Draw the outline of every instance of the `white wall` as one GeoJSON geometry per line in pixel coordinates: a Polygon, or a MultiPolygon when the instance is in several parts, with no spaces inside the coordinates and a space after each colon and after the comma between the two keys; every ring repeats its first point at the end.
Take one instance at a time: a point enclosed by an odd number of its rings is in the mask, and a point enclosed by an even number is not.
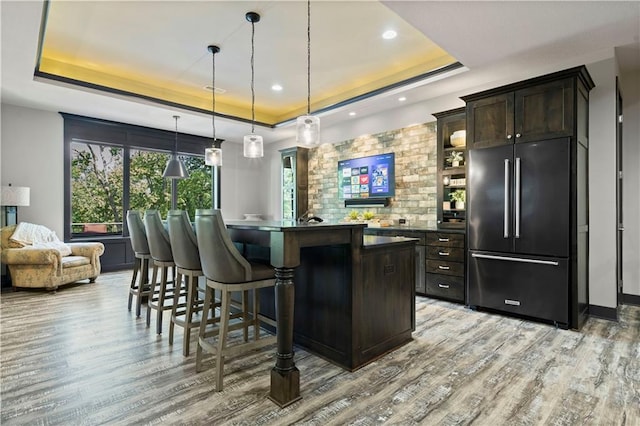
{"type": "Polygon", "coordinates": [[[1,142],[2,158],[0,179],[2,185],[25,186],[30,187],[30,207],[18,207],[18,219],[22,221],[41,224],[55,231],[59,237],[63,238],[64,204],[63,163],[64,159],[63,140],[63,118],[59,113],[24,108],[2,104],[1,114],[1,142]]]}
{"type": "Polygon", "coordinates": [[[623,127],[623,219],[624,223],[623,242],[623,290],[625,294],[640,295],[640,220],[640,160],[640,70],[619,76],[623,100],[623,112],[624,116],[623,127]]]}
{"type": "Polygon", "coordinates": [[[589,303],[612,308],[617,307],[616,272],[616,166],[615,160],[616,148],[616,88],[615,84],[616,66],[614,57],[587,66],[596,86],[590,93],[589,116],[589,273],[589,303]]]}
{"type": "Polygon", "coordinates": [[[223,155],[221,199],[221,209],[225,219],[243,219],[245,213],[268,214],[268,201],[272,186],[269,180],[265,178],[270,162],[266,155],[259,159],[248,159],[243,156],[243,144],[224,142],[222,146],[223,155]]]}

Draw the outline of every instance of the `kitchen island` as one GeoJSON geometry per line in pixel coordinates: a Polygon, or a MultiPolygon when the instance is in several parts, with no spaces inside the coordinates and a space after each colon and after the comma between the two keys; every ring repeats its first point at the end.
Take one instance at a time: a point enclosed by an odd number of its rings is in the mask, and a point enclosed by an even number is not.
{"type": "Polygon", "coordinates": [[[271,373],[270,398],[282,408],[299,399],[299,373],[293,358],[293,342],[346,369],[353,371],[408,342],[414,327],[415,299],[414,277],[415,269],[415,240],[408,238],[363,236],[365,224],[300,224],[293,221],[227,221],[226,225],[234,242],[242,244],[247,256],[265,258],[276,268],[276,289],[264,289],[261,293],[261,312],[277,321],[277,345],[276,364],[271,373]]]}

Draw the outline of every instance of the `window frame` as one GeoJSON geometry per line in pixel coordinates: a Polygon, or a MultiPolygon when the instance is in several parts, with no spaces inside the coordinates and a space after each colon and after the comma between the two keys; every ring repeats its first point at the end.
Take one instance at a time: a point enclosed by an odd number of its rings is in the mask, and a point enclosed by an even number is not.
{"type": "MultiPolygon", "coordinates": [[[[126,224],[126,212],[129,208],[130,156],[130,149],[138,149],[172,153],[175,146],[175,131],[169,131],[88,117],[61,112],[64,122],[64,241],[79,241],[89,239],[108,239],[128,237],[129,233],[126,224]],[[109,145],[123,148],[123,201],[122,234],[106,234],[102,235],[88,234],[84,235],[72,234],[71,220],[72,216],[71,193],[71,142],[79,142],[91,144],[109,145]]],[[[213,144],[211,138],[182,133],[178,133],[179,143],[178,155],[185,155],[203,157],[205,149],[213,144]]],[[[170,183],[175,186],[175,181],[170,183]]]]}

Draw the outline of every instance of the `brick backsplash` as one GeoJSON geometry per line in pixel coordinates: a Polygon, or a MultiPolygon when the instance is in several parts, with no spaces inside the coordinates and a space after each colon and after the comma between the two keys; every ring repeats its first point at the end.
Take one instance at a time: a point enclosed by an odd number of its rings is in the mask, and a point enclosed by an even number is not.
{"type": "Polygon", "coordinates": [[[395,152],[395,195],[391,200],[390,206],[377,208],[354,208],[360,212],[369,211],[374,213],[377,219],[392,220],[397,223],[399,218],[406,218],[411,223],[419,223],[436,228],[437,167],[436,122],[431,122],[371,135],[366,135],[334,144],[324,144],[309,151],[308,177],[309,199],[309,208],[316,215],[331,221],[343,220],[353,208],[344,206],[344,200],[339,199],[338,188],[337,163],[341,160],[391,152],[395,152]]]}

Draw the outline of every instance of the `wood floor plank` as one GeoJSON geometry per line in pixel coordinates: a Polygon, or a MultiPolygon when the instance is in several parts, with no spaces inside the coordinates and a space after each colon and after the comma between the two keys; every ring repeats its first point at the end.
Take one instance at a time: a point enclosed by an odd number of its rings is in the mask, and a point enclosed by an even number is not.
{"type": "MultiPolygon", "coordinates": [[[[102,274],[94,284],[83,283],[61,288],[56,292],[34,291],[2,292],[0,303],[1,425],[138,425],[142,424],[217,425],[490,425],[640,425],[640,306],[622,306],[619,323],[591,318],[580,331],[561,330],[545,324],[468,309],[460,305],[418,296],[416,310],[416,328],[411,343],[354,372],[348,372],[296,346],[296,364],[300,371],[302,400],[282,409],[269,400],[269,373],[275,362],[275,345],[225,363],[224,392],[215,392],[214,359],[205,358],[203,372],[195,373],[195,329],[190,357],[182,357],[182,328],[177,327],[173,346],[168,344],[169,315],[165,317],[162,335],[155,334],[155,317],[148,328],[143,314],[140,319],[126,309],[131,271],[102,274]]],[[[230,340],[242,338],[237,333],[230,340]]]]}

